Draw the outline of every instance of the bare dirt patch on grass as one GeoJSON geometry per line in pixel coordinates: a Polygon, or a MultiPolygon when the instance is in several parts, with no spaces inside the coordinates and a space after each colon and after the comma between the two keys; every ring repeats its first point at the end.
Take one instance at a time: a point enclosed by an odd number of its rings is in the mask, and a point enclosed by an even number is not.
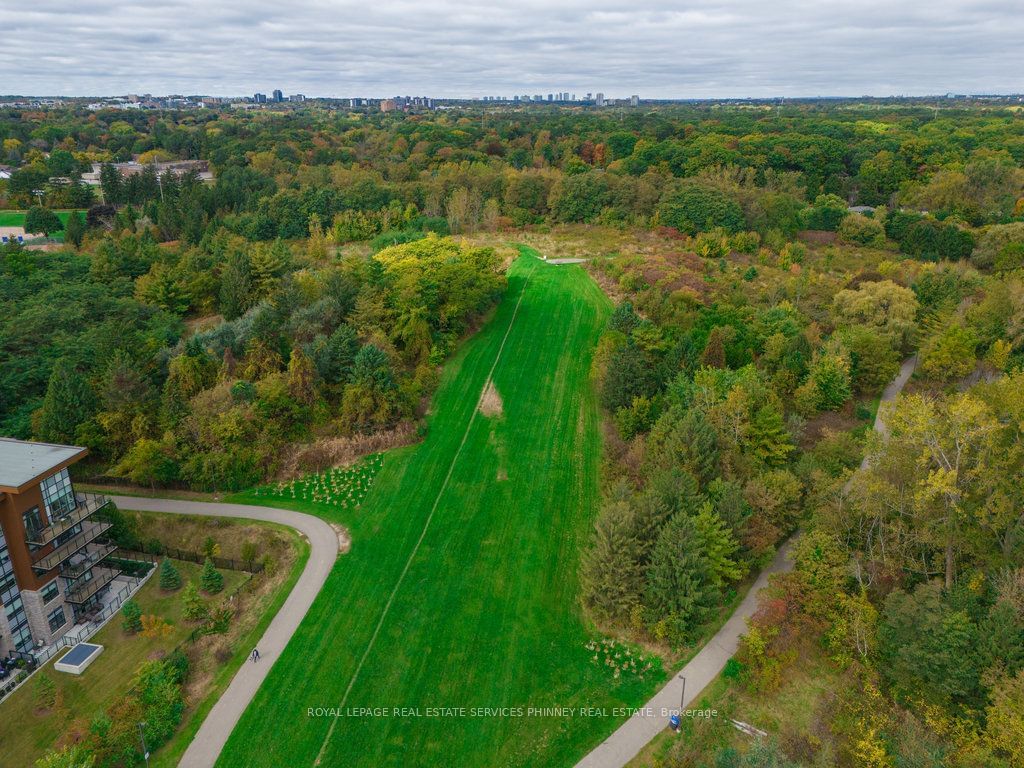
{"type": "Polygon", "coordinates": [[[481,414],[487,417],[499,417],[503,415],[503,402],[501,397],[494,385],[492,380],[489,380],[483,390],[478,404],[478,408],[481,414]]]}
{"type": "Polygon", "coordinates": [[[351,550],[352,540],[351,535],[345,527],[335,523],[328,523],[337,535],[339,544],[339,551],[341,555],[346,554],[351,550]]]}

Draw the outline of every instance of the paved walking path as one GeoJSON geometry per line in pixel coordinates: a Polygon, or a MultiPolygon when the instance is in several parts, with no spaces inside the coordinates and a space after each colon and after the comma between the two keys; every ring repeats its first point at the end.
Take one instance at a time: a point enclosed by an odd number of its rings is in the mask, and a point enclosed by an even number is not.
{"type": "Polygon", "coordinates": [[[740,636],[746,631],[746,619],[756,610],[756,597],[759,590],[766,586],[770,575],[789,569],[792,565],[788,557],[789,543],[781,547],[773,561],[759,576],[738,607],[720,630],[643,708],[646,712],[638,712],[617,729],[612,735],[577,764],[577,768],[622,768],[667,726],[670,712],[689,705],[721,671],[727,662],[736,652],[740,636]]]}
{"type": "MultiPolygon", "coordinates": [[[[687,707],[721,671],[727,662],[736,652],[740,635],[745,631],[747,618],[755,612],[757,594],[767,583],[769,575],[791,569],[792,563],[787,557],[791,542],[786,542],[780,549],[770,566],[762,572],[741,603],[726,623],[693,659],[648,702],[641,712],[635,714],[621,726],[604,742],[577,763],[576,768],[622,768],[667,726],[670,711],[687,707]]],[[[888,437],[882,405],[894,401],[910,378],[916,366],[917,357],[913,356],[903,362],[898,374],[882,393],[874,427],[884,438],[888,437]]],[[[862,467],[868,463],[865,457],[862,467]]]]}
{"type": "Polygon", "coordinates": [[[277,523],[296,529],[307,538],[310,544],[310,555],[302,573],[285,601],[257,644],[261,657],[259,662],[246,661],[235,675],[227,689],[211,709],[179,763],[179,768],[212,768],[231,732],[313,602],[326,580],[335,562],[339,549],[338,533],[323,520],[303,513],[269,507],[137,497],[107,496],[121,508],[134,510],[249,519],[277,523]]]}

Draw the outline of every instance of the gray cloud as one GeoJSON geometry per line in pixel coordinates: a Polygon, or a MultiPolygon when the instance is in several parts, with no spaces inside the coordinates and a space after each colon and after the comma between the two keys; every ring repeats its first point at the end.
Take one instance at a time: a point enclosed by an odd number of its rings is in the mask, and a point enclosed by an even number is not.
{"type": "Polygon", "coordinates": [[[615,96],[700,97],[929,94],[947,92],[1024,92],[1024,14],[1018,0],[980,2],[968,0],[721,0],[717,2],[632,0],[482,2],[439,0],[360,2],[348,0],[184,0],[101,2],[94,0],[4,0],[0,5],[0,93],[96,95],[136,92],[232,95],[275,89],[324,96],[415,94],[466,96],[600,91],[615,96]]]}

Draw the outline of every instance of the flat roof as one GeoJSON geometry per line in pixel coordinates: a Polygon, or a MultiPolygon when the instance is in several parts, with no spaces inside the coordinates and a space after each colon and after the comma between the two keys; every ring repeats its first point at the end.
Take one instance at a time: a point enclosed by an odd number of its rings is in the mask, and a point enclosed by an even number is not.
{"type": "Polygon", "coordinates": [[[9,438],[0,438],[0,490],[15,493],[21,492],[25,486],[50,471],[61,467],[87,454],[87,448],[17,440],[9,438]]]}
{"type": "Polygon", "coordinates": [[[72,647],[70,651],[60,658],[60,662],[64,664],[72,664],[76,665],[80,664],[92,655],[102,650],[102,646],[90,643],[82,642],[72,647]]]}

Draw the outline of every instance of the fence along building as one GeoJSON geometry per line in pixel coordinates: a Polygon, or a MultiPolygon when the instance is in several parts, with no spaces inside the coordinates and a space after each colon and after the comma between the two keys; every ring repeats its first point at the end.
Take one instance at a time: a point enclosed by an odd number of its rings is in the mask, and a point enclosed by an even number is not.
{"type": "Polygon", "coordinates": [[[119,571],[104,562],[116,548],[104,538],[111,524],[94,515],[108,503],[104,496],[75,492],[67,468],[88,454],[85,448],[29,442],[0,437],[0,658],[15,652],[30,653],[34,647],[52,644],[97,608],[119,571]]]}

